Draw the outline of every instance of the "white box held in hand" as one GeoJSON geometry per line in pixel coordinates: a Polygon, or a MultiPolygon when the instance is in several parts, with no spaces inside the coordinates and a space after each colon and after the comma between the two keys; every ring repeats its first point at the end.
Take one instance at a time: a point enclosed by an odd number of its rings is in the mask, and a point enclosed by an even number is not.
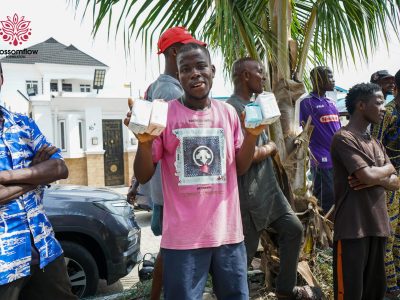
{"type": "Polygon", "coordinates": [[[132,109],[132,113],[130,121],[128,128],[133,132],[136,134],[141,134],[145,133],[148,127],[151,115],[152,107],[152,103],[146,100],[139,99],[135,99],[133,105],[132,109]]]}
{"type": "Polygon", "coordinates": [[[245,127],[248,128],[255,128],[261,124],[262,118],[262,114],[259,105],[254,103],[249,103],[249,104],[245,106],[245,127]]]}
{"type": "Polygon", "coordinates": [[[260,107],[261,109],[263,119],[261,123],[262,124],[271,124],[278,120],[281,115],[276,99],[273,93],[265,92],[261,93],[263,94],[259,94],[255,101],[260,107]]]}
{"type": "Polygon", "coordinates": [[[168,103],[161,99],[155,99],[152,103],[152,110],[149,125],[147,130],[145,131],[150,134],[157,136],[161,134],[166,127],[167,122],[168,108],[168,103]]]}

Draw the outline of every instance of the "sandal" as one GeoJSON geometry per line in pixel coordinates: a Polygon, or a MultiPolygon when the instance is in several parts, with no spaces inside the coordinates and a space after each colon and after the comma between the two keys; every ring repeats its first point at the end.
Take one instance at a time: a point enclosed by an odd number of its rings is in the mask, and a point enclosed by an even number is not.
{"type": "Polygon", "coordinates": [[[307,286],[295,287],[294,292],[294,299],[297,300],[321,300],[323,296],[322,290],[318,287],[306,285],[307,286]]]}

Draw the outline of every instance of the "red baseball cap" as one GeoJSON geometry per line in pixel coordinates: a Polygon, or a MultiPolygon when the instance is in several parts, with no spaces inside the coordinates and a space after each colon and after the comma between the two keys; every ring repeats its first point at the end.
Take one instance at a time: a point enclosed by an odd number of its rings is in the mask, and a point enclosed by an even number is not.
{"type": "Polygon", "coordinates": [[[158,48],[158,50],[157,54],[160,54],[164,52],[167,48],[176,43],[188,44],[189,43],[195,43],[204,46],[208,45],[207,44],[201,41],[197,40],[189,33],[185,27],[177,26],[178,27],[173,27],[166,30],[160,37],[157,44],[158,48]]]}

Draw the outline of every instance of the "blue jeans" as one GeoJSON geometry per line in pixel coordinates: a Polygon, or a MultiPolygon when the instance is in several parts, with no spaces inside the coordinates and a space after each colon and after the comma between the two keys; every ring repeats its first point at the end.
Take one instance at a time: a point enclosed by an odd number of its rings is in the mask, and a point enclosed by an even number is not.
{"type": "Polygon", "coordinates": [[[325,215],[334,204],[334,193],[333,172],[333,168],[325,168],[311,167],[311,171],[313,179],[313,192],[314,196],[318,199],[319,204],[322,208],[325,215]]]}
{"type": "Polygon", "coordinates": [[[161,249],[162,253],[164,266],[163,271],[164,299],[169,300],[199,300],[203,299],[203,293],[209,272],[212,277],[214,292],[219,300],[248,300],[249,296],[247,280],[247,272],[246,251],[243,242],[236,244],[223,245],[219,247],[184,250],[161,249]]]}

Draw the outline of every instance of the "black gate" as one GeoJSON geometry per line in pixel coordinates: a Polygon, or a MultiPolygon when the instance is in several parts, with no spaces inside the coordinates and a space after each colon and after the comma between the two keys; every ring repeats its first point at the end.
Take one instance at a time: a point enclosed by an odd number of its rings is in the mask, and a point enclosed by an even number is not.
{"type": "Polygon", "coordinates": [[[103,146],[105,151],[104,158],[105,185],[109,186],[124,185],[124,168],[123,145],[122,124],[122,120],[102,120],[103,130],[103,146]]]}

